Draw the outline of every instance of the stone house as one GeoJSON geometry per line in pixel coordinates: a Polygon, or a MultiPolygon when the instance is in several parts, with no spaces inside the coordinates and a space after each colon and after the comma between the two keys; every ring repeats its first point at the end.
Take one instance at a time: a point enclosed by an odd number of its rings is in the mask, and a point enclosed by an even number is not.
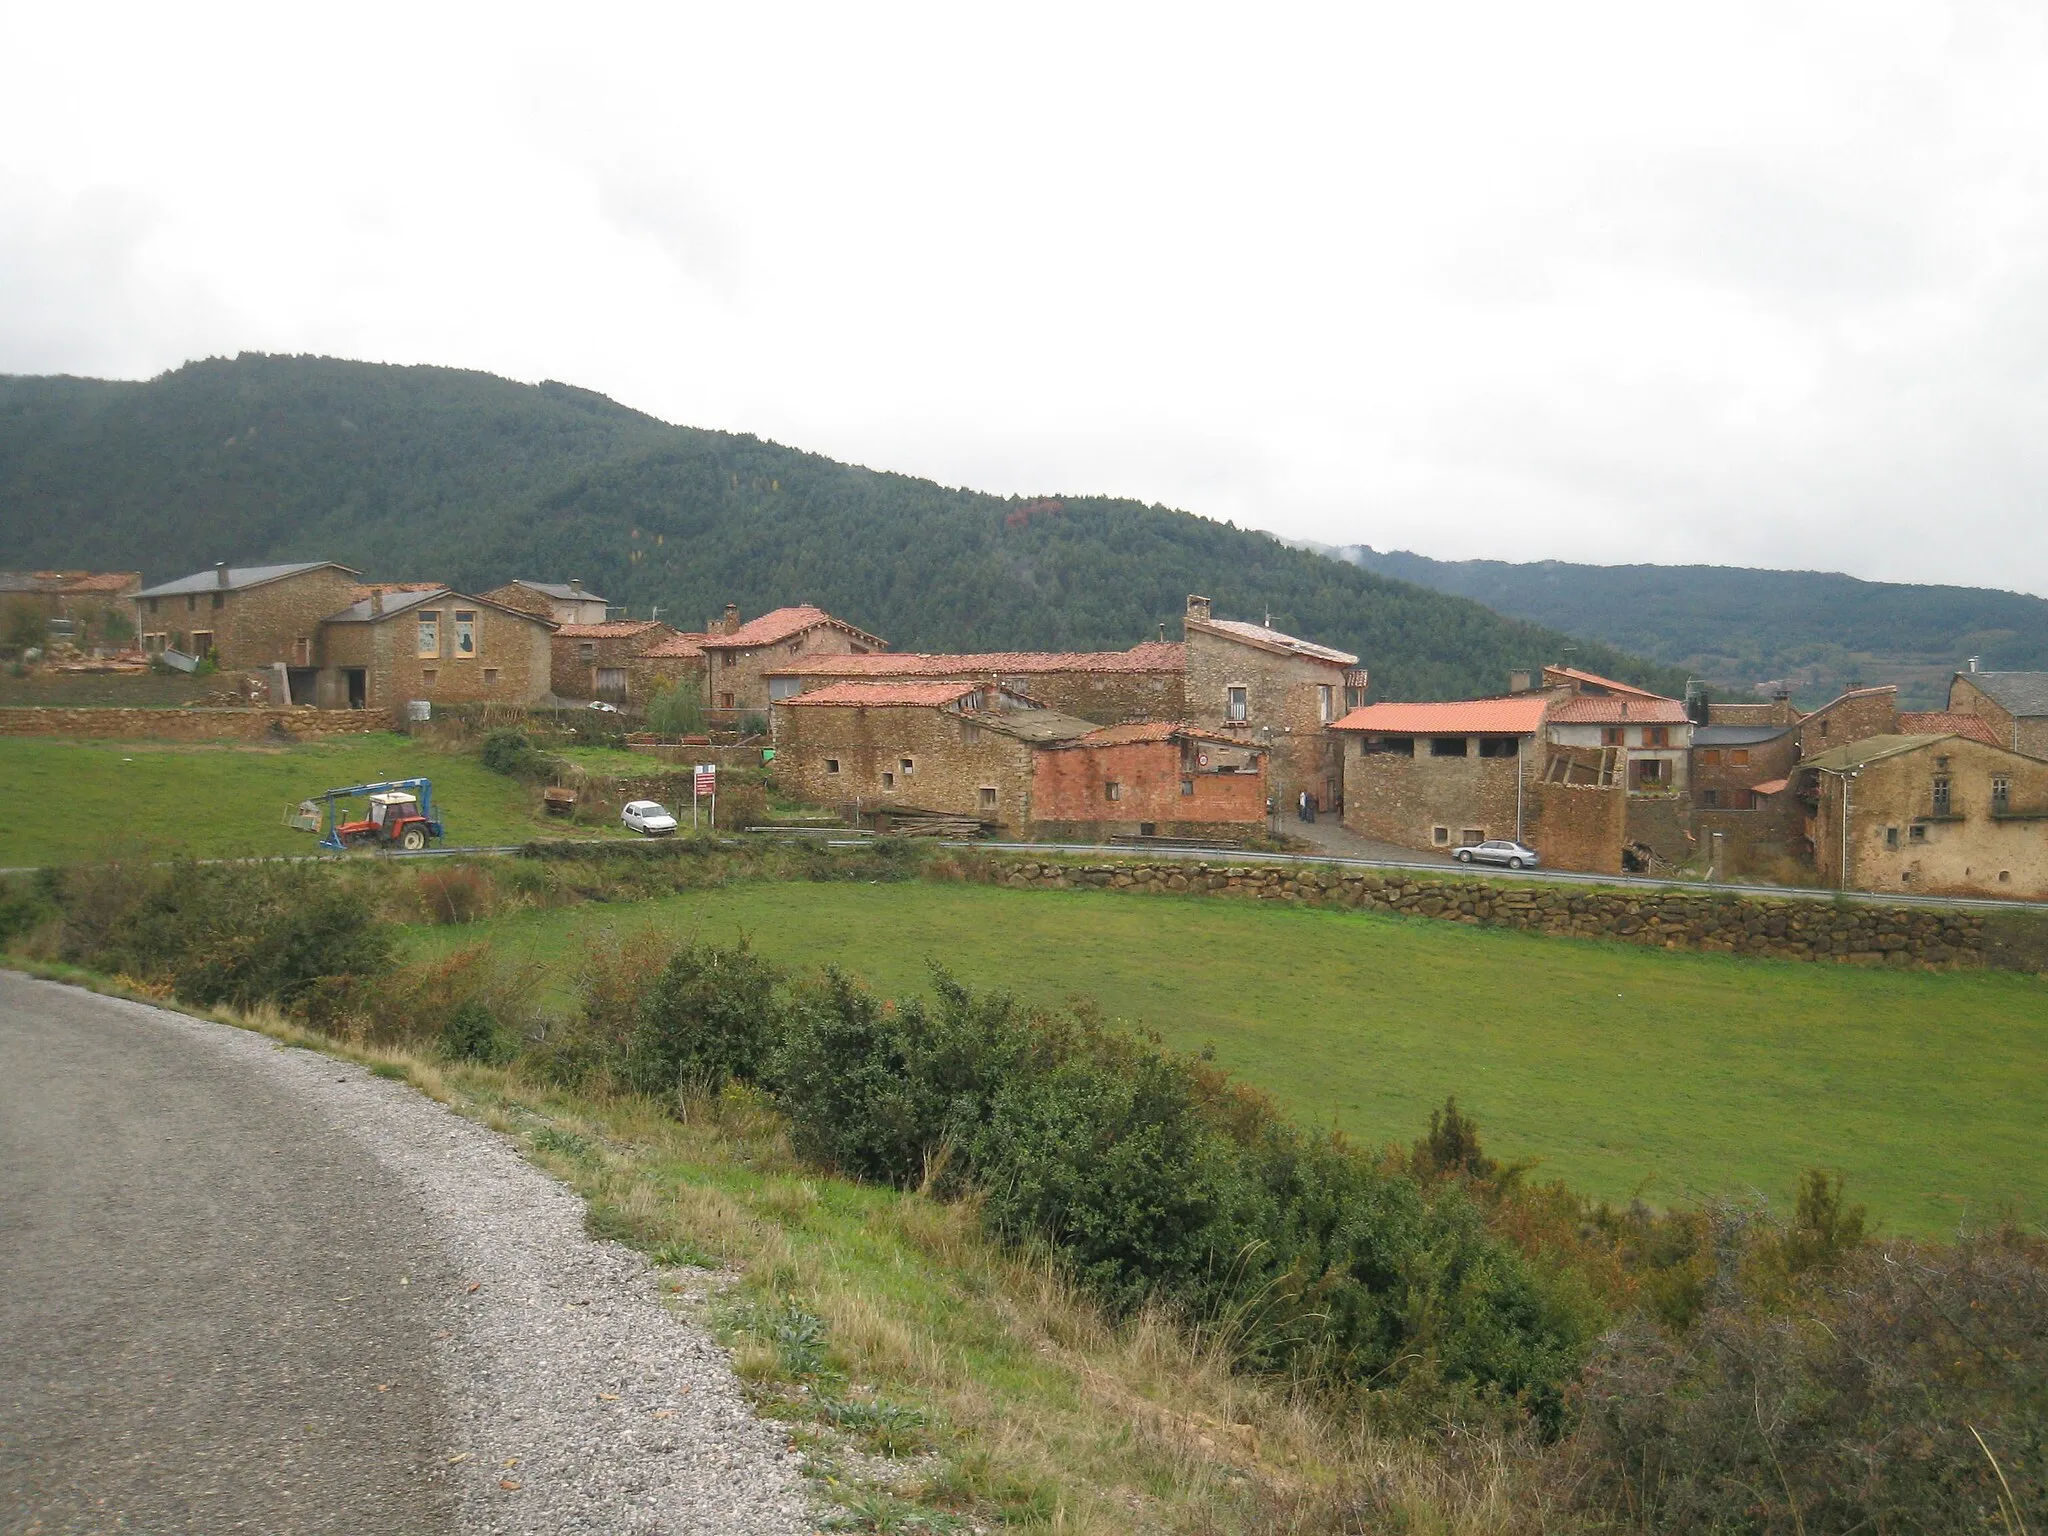
{"type": "Polygon", "coordinates": [[[1882,685],[1850,690],[1798,720],[1801,756],[1808,759],[1834,748],[1881,734],[1898,733],[1897,685],[1882,685]]]}
{"type": "Polygon", "coordinates": [[[1268,753],[1269,789],[1281,808],[1292,808],[1305,791],[1320,811],[1339,811],[1344,801],[1345,761],[1341,745],[1330,730],[1348,704],[1360,700],[1368,680],[1354,655],[1313,643],[1263,625],[1214,618],[1209,598],[1193,594],[1186,599],[1184,703],[1187,719],[1268,753]]]}
{"type": "Polygon", "coordinates": [[[54,637],[67,638],[82,649],[110,643],[108,619],[118,617],[121,627],[133,620],[133,598],[142,586],[140,572],[68,571],[0,572],[0,613],[22,606],[42,617],[54,637]]]}
{"type": "Polygon", "coordinates": [[[979,683],[912,681],[843,681],[775,702],[775,773],[785,793],[859,817],[901,809],[954,814],[1021,833],[1031,823],[1035,749],[1041,743],[1077,739],[1095,729],[1090,723],[1034,706],[1031,700],[979,683]]]}
{"type": "Polygon", "coordinates": [[[703,643],[708,636],[700,632],[673,633],[638,651],[626,660],[629,694],[643,702],[651,700],[658,694],[685,682],[696,686],[700,699],[706,698],[705,659],[703,643]]]}
{"type": "Polygon", "coordinates": [[[136,591],[132,598],[140,647],[158,654],[170,650],[202,658],[212,651],[224,669],[266,669],[281,664],[300,673],[309,685],[317,662],[318,631],[322,620],[355,602],[362,592],[357,572],[331,561],[239,567],[220,564],[210,570],[136,591]]]}
{"type": "Polygon", "coordinates": [[[1546,741],[1547,716],[1569,697],[1561,690],[1532,690],[1493,698],[1441,703],[1378,703],[1352,710],[1332,726],[1344,756],[1344,827],[1364,836],[1406,847],[1443,853],[1491,839],[1514,837],[1532,845],[1552,868],[1619,874],[1627,828],[1628,793],[1621,777],[1619,751],[1560,747],[1546,741]]]}
{"type": "Polygon", "coordinates": [[[2032,899],[2048,898],[2048,762],[1959,734],[1891,734],[1866,737],[1822,752],[1801,764],[1794,785],[1808,813],[1816,867],[1826,882],[1842,889],[2032,899]]]}
{"type": "Polygon", "coordinates": [[[1693,722],[1683,702],[1615,680],[1565,667],[1550,666],[1543,669],[1543,687],[1564,691],[1547,716],[1548,738],[1554,745],[1586,749],[1619,748],[1629,791],[1635,794],[1686,794],[1693,722]]]}
{"type": "Polygon", "coordinates": [[[1180,642],[1146,642],[1124,651],[1075,653],[1048,652],[807,654],[765,668],[771,698],[786,697],[840,680],[911,680],[985,682],[1023,693],[1051,709],[1101,724],[1181,719],[1185,711],[1185,648],[1180,642]]]}
{"type": "Polygon", "coordinates": [[[2048,759],[2048,672],[1969,672],[1959,672],[1952,678],[1948,711],[1976,716],[1984,720],[1999,744],[2032,757],[2048,759]]]}
{"type": "Polygon", "coordinates": [[[607,600],[584,589],[579,578],[565,583],[516,580],[487,591],[483,596],[503,606],[538,615],[560,625],[602,625],[609,617],[607,600]]]}
{"type": "Polygon", "coordinates": [[[675,636],[675,630],[659,621],[644,620],[597,623],[564,622],[552,633],[552,692],[566,700],[596,700],[645,706],[648,674],[641,672],[637,689],[632,661],[643,652],[675,636]]]}
{"type": "Polygon", "coordinates": [[[1793,720],[1747,724],[1709,722],[1691,729],[1689,774],[1691,831],[1701,852],[1713,853],[1712,837],[1720,834],[1721,873],[1745,872],[1772,858],[1806,858],[1804,812],[1789,790],[1791,777],[1799,762],[1800,736],[1793,720]]]}
{"type": "Polygon", "coordinates": [[[310,698],[302,697],[299,669],[292,669],[292,701],[317,703],[321,707],[396,711],[412,700],[451,704],[492,701],[525,706],[543,702],[551,689],[553,622],[539,615],[440,587],[372,588],[316,625],[315,667],[310,698]]]}
{"type": "Polygon", "coordinates": [[[1239,838],[1265,829],[1267,793],[1263,753],[1222,733],[1170,722],[1108,725],[1071,740],[1040,745],[1035,756],[1030,817],[1033,835],[1055,839],[1099,841],[1115,835],[1239,838]]]}
{"type": "Polygon", "coordinates": [[[804,656],[862,654],[887,650],[887,642],[810,605],[780,608],[742,624],[737,606],[728,604],[723,619],[711,621],[700,644],[704,659],[705,704],[715,714],[734,712],[766,714],[775,699],[799,692],[793,680],[783,681],[772,692],[765,672],[772,666],[783,667],[804,656]]]}

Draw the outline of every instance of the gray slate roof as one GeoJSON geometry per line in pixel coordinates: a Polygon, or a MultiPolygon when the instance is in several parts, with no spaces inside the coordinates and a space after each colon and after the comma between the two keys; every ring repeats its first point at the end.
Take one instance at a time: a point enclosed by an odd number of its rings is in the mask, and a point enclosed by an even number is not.
{"type": "Polygon", "coordinates": [[[2021,717],[2048,715],[2048,672],[1977,672],[1956,674],[1970,682],[2014,716],[2021,717]]]}
{"type": "Polygon", "coordinates": [[[1691,744],[1696,747],[1721,747],[1754,745],[1779,738],[1796,730],[1794,725],[1723,725],[1696,725],[1691,734],[1691,744]]]}
{"type": "MultiPolygon", "coordinates": [[[[382,619],[430,601],[438,601],[454,595],[449,588],[384,593],[381,608],[374,617],[382,619]]],[[[321,622],[329,623],[368,622],[372,621],[372,599],[367,596],[321,622]]]]}
{"type": "Polygon", "coordinates": [[[228,568],[226,586],[221,585],[217,571],[208,570],[145,589],[134,595],[140,597],[172,596],[220,590],[238,590],[309,571],[332,567],[353,575],[357,573],[330,560],[298,563],[228,568]]]}
{"type": "Polygon", "coordinates": [[[513,583],[557,600],[574,601],[609,602],[605,598],[586,589],[577,590],[565,583],[553,583],[516,579],[513,583]]]}

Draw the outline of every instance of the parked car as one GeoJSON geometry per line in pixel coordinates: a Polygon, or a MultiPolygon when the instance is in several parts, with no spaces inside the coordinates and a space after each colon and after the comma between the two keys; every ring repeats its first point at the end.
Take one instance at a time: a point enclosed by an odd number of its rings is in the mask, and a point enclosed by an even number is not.
{"type": "Polygon", "coordinates": [[[1456,850],[1455,857],[1462,863],[1480,862],[1501,865],[1511,869],[1533,868],[1541,866],[1541,859],[1536,850],[1519,841],[1503,839],[1485,841],[1456,850]]]}
{"type": "Polygon", "coordinates": [[[622,811],[622,821],[627,828],[651,836],[664,836],[674,834],[678,825],[676,819],[659,803],[651,801],[635,801],[627,804],[622,811]]]}
{"type": "Polygon", "coordinates": [[[588,703],[587,708],[594,711],[616,714],[620,712],[618,706],[607,701],[599,700],[593,700],[588,703]]]}

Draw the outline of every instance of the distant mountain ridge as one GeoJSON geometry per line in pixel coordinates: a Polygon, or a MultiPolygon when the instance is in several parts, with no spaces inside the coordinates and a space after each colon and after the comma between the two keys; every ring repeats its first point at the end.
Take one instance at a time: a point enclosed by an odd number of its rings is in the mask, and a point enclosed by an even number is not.
{"type": "MultiPolygon", "coordinates": [[[[694,625],[732,600],[748,612],[812,601],[910,650],[1117,649],[1177,628],[1187,593],[1208,594],[1220,616],[1256,618],[1362,656],[1378,698],[1427,698],[1500,691],[1510,670],[1556,659],[1568,637],[1459,599],[1283,545],[1268,535],[1155,505],[1097,497],[1005,498],[842,464],[750,436],[673,426],[589,391],[558,383],[531,386],[464,370],[250,354],[189,364],[145,383],[0,375],[0,566],[140,568],[153,581],[213,565],[332,557],[379,581],[440,577],[474,592],[513,577],[582,581],[632,612],[694,625]]],[[[1676,670],[1580,640],[1580,664],[1665,690],[1683,683],[1676,670]]]]}
{"type": "Polygon", "coordinates": [[[2048,670],[2048,599],[1993,589],[1871,582],[1841,574],[1712,566],[1592,565],[1561,562],[1440,561],[1403,551],[1383,552],[1361,545],[1326,550],[1381,574],[1479,601],[1498,611],[1661,661],[1709,682],[1717,695],[1733,699],[1777,679],[1787,681],[1801,705],[1812,706],[1853,687],[1897,681],[1907,707],[1934,708],[1945,704],[1949,677],[1977,656],[1986,670],[2048,670]]]}

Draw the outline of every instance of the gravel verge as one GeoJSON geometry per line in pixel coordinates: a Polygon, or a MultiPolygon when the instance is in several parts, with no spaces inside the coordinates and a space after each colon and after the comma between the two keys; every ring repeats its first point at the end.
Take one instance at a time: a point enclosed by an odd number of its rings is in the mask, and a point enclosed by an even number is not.
{"type": "Polygon", "coordinates": [[[447,1260],[468,1282],[446,1298],[437,1367],[455,1440],[444,1455],[461,1496],[462,1530],[484,1536],[601,1532],[611,1536],[675,1536],[696,1532],[768,1536],[815,1531],[797,1454],[787,1448],[786,1431],[753,1417],[718,1342],[664,1304],[653,1268],[629,1248],[584,1234],[584,1200],[520,1156],[509,1140],[361,1067],[281,1044],[254,1032],[149,1008],[162,1025],[287,1086],[356,1139],[414,1195],[447,1260]]]}

